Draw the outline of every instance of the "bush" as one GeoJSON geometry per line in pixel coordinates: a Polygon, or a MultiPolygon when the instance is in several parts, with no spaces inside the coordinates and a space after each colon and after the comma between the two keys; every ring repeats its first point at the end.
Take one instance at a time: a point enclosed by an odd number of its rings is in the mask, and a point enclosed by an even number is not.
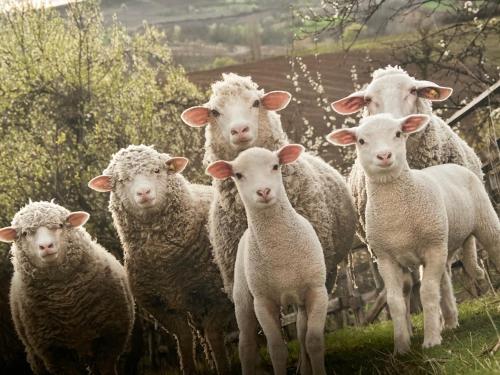
{"type": "Polygon", "coordinates": [[[113,153],[130,144],[155,144],[159,150],[188,157],[192,162],[188,172],[195,181],[201,179],[202,132],[194,132],[181,123],[180,114],[183,109],[204,100],[197,88],[187,80],[183,69],[174,65],[163,34],[146,25],[143,34],[131,36],[116,21],[109,27],[104,27],[97,0],[69,5],[65,16],[52,9],[35,10],[28,8],[0,16],[0,161],[0,227],[8,225],[16,211],[27,203],[29,198],[36,200],[52,200],[72,210],[86,210],[92,214],[88,227],[101,243],[117,253],[119,248],[107,209],[108,196],[91,191],[86,183],[106,167],[113,153]]]}

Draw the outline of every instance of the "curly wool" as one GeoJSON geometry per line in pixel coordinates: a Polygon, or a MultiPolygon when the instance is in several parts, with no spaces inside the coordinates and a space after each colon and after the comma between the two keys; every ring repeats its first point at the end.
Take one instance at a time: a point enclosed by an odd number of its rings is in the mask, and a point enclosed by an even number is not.
{"type": "MultiPolygon", "coordinates": [[[[480,160],[472,148],[451,129],[443,120],[432,112],[432,101],[418,97],[415,113],[426,114],[431,118],[427,128],[423,131],[410,136],[407,143],[407,159],[411,169],[420,169],[441,164],[452,163],[464,166],[470,170],[482,180],[483,176],[480,160]]],[[[348,183],[353,194],[354,201],[359,219],[357,232],[362,241],[366,243],[365,213],[367,200],[366,195],[366,186],[365,173],[356,159],[348,179],[348,183]]],[[[415,80],[408,73],[398,66],[389,66],[379,69],[373,73],[373,80],[394,74],[405,75],[410,79],[415,80]]],[[[368,115],[366,107],[364,115],[368,115]]]]}
{"type": "MultiPolygon", "coordinates": [[[[337,264],[344,258],[350,248],[355,227],[355,214],[351,196],[343,177],[334,169],[319,158],[305,153],[294,165],[285,165],[282,170],[286,190],[292,206],[312,224],[318,234],[324,250],[327,269],[327,289],[332,289],[335,280],[337,264]]],[[[224,181],[214,180],[215,196],[210,210],[209,227],[210,238],[214,248],[214,257],[223,277],[225,292],[231,297],[234,278],[234,268],[238,243],[247,226],[245,210],[233,181],[229,179],[224,181]]],[[[261,109],[259,113],[258,136],[253,146],[275,150],[288,143],[288,139],[282,128],[280,117],[276,112],[261,109]]],[[[234,74],[224,75],[223,80],[213,84],[215,89],[208,104],[213,105],[224,100],[226,96],[218,97],[218,93],[253,97],[256,93],[248,90],[257,90],[257,85],[248,77],[241,77],[234,74]]],[[[234,160],[239,153],[228,145],[216,124],[209,124],[206,128],[205,163],[221,160],[234,160]]],[[[259,97],[263,94],[263,90],[258,90],[259,97]]]]}
{"type": "Polygon", "coordinates": [[[170,174],[165,180],[165,196],[162,203],[152,212],[141,214],[126,204],[127,199],[117,188],[117,184],[143,171],[158,168],[166,169],[165,162],[171,158],[168,154],[159,153],[152,147],[141,145],[120,150],[113,158],[105,173],[112,176],[113,189],[110,199],[109,207],[124,250],[125,267],[129,276],[131,286],[138,303],[151,314],[170,332],[176,334],[179,329],[179,317],[190,316],[195,326],[200,330],[211,324],[217,326],[221,333],[235,320],[232,305],[222,291],[222,280],[212,257],[212,251],[206,228],[209,206],[213,196],[212,187],[191,184],[180,174],[170,174]]]}
{"type": "MultiPolygon", "coordinates": [[[[10,295],[11,310],[17,333],[25,345],[28,359],[34,371],[41,368],[41,364],[54,374],[63,371],[54,352],[54,342],[66,350],[74,350],[79,354],[81,359],[91,356],[115,360],[124,350],[132,329],[134,317],[134,303],[123,266],[107,251],[91,239],[90,235],[82,228],[63,227],[61,235],[61,245],[59,251],[65,256],[60,263],[54,266],[38,267],[31,260],[26,238],[20,237],[14,242],[11,250],[14,272],[10,295]],[[96,343],[103,340],[101,346],[96,343]]],[[[70,211],[51,202],[37,202],[28,204],[15,215],[12,224],[19,231],[34,229],[45,225],[64,224],[70,211]]]]}

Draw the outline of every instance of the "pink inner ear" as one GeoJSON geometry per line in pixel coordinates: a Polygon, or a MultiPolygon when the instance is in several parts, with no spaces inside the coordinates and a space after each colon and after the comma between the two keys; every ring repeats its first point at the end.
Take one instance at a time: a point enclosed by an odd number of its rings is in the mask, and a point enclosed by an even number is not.
{"type": "Polygon", "coordinates": [[[328,139],[335,144],[342,145],[349,145],[355,143],[356,143],[356,135],[351,131],[345,129],[341,129],[333,132],[328,136],[328,139]]]}
{"type": "Polygon", "coordinates": [[[73,227],[78,227],[84,225],[88,220],[90,216],[89,214],[83,211],[76,211],[78,212],[73,212],[69,214],[66,220],[73,227]]]}
{"type": "Polygon", "coordinates": [[[406,118],[402,124],[402,128],[403,132],[407,133],[411,133],[417,131],[428,119],[428,117],[416,115],[411,115],[406,118]]]}
{"type": "Polygon", "coordinates": [[[194,127],[200,127],[205,125],[208,123],[209,115],[209,109],[201,106],[196,106],[188,109],[184,111],[181,115],[181,119],[188,125],[194,127]]]}
{"type": "Polygon", "coordinates": [[[16,232],[15,228],[11,227],[7,227],[0,229],[0,241],[5,242],[12,242],[15,240],[17,232],[16,232]]]}
{"type": "Polygon", "coordinates": [[[90,188],[99,192],[110,192],[112,189],[112,185],[111,176],[106,175],[102,175],[94,178],[87,184],[90,188]]]}
{"type": "Polygon", "coordinates": [[[232,165],[225,161],[216,161],[208,166],[206,172],[212,176],[217,179],[225,179],[233,175],[232,165]]]}
{"type": "Polygon", "coordinates": [[[365,104],[364,96],[350,96],[339,100],[332,103],[332,107],[337,113],[342,114],[351,114],[356,112],[363,108],[365,104]]]}
{"type": "Polygon", "coordinates": [[[187,165],[189,161],[187,158],[181,157],[173,157],[167,161],[167,163],[172,171],[172,172],[176,173],[180,173],[184,170],[187,165]]]}
{"type": "Polygon", "coordinates": [[[263,96],[261,100],[263,106],[268,110],[277,111],[285,108],[288,104],[291,98],[291,94],[285,91],[271,91],[263,96]]]}
{"type": "Polygon", "coordinates": [[[297,160],[300,155],[304,150],[304,147],[301,145],[295,144],[292,144],[284,146],[279,150],[276,152],[279,158],[280,164],[288,164],[293,162],[297,160]]]}

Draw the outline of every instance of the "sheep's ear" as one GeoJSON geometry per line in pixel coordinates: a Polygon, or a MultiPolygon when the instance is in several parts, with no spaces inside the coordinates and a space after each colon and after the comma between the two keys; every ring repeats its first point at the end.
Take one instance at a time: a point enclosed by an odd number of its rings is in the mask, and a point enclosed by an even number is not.
{"type": "Polygon", "coordinates": [[[75,228],[78,227],[83,226],[88,220],[90,216],[87,212],[81,211],[77,211],[75,212],[71,212],[66,219],[66,223],[70,226],[75,228]]]}
{"type": "Polygon", "coordinates": [[[354,144],[357,142],[356,132],[356,128],[352,128],[348,129],[342,129],[336,130],[327,135],[326,139],[331,143],[338,146],[346,146],[354,144]]]}
{"type": "Polygon", "coordinates": [[[285,91],[272,91],[267,93],[261,98],[261,102],[264,107],[268,110],[274,111],[278,111],[283,109],[287,107],[292,97],[290,93],[285,91]]]}
{"type": "Polygon", "coordinates": [[[409,134],[417,132],[423,130],[428,124],[430,119],[429,115],[420,114],[416,115],[410,115],[399,120],[401,124],[401,130],[405,133],[409,134]]]}
{"type": "Polygon", "coordinates": [[[193,127],[202,127],[208,124],[210,111],[208,108],[201,106],[195,106],[190,108],[183,111],[181,115],[181,118],[186,125],[193,127]]]}
{"type": "Polygon", "coordinates": [[[234,175],[232,166],[229,162],[221,160],[214,162],[209,165],[206,170],[206,173],[210,175],[216,179],[223,180],[234,175]]]}
{"type": "Polygon", "coordinates": [[[180,173],[184,170],[187,165],[189,161],[190,160],[184,157],[173,157],[167,161],[166,162],[167,167],[168,169],[168,173],[174,174],[176,173],[180,173]]]}
{"type": "Polygon", "coordinates": [[[112,180],[111,176],[107,175],[101,175],[94,178],[88,183],[88,187],[89,187],[94,190],[100,192],[108,192],[112,191],[112,180]]]}
{"type": "Polygon", "coordinates": [[[343,115],[347,115],[352,114],[357,112],[361,109],[366,105],[365,96],[365,91],[357,91],[344,98],[343,98],[332,103],[331,106],[336,112],[343,115]]]}
{"type": "Polygon", "coordinates": [[[297,160],[298,158],[305,149],[302,145],[298,144],[290,144],[284,146],[279,149],[276,153],[279,159],[280,164],[289,164],[297,160]]]}
{"type": "Polygon", "coordinates": [[[17,235],[17,232],[15,228],[13,227],[5,227],[0,229],[0,241],[9,243],[14,241],[17,235]]]}
{"type": "Polygon", "coordinates": [[[417,81],[416,86],[417,93],[418,97],[424,98],[433,101],[443,101],[449,98],[453,92],[453,89],[449,87],[444,87],[440,86],[433,82],[429,81],[417,81]]]}

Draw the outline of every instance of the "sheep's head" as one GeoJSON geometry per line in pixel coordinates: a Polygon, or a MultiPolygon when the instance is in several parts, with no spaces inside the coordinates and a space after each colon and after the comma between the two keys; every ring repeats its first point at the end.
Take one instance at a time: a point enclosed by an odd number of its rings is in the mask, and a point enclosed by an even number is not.
{"type": "Polygon", "coordinates": [[[303,146],[295,144],[290,144],[283,147],[277,151],[273,152],[267,149],[254,147],[240,153],[236,159],[230,162],[220,160],[209,165],[206,172],[216,179],[221,179],[232,178],[235,182],[240,195],[246,207],[265,208],[269,207],[276,203],[278,197],[285,193],[282,179],[281,168],[282,164],[288,164],[294,162],[304,150],[303,146]]]}
{"type": "Polygon", "coordinates": [[[422,112],[422,100],[427,101],[427,105],[430,105],[428,101],[441,101],[445,100],[452,94],[453,90],[448,87],[442,87],[433,82],[427,81],[417,80],[409,76],[402,68],[389,66],[383,69],[379,69],[374,72],[372,82],[366,86],[363,90],[355,92],[344,98],[336,101],[332,103],[332,108],[337,112],[345,115],[354,113],[366,107],[368,114],[371,115],[382,113],[390,113],[396,117],[400,117],[422,112]]]}
{"type": "Polygon", "coordinates": [[[89,217],[88,213],[82,211],[76,212],[71,212],[59,205],[49,202],[35,202],[29,204],[20,210],[14,217],[12,222],[12,226],[0,229],[0,241],[7,242],[14,242],[18,251],[21,251],[30,261],[34,266],[44,266],[58,264],[65,260],[67,239],[70,233],[86,223],[89,217]]]}
{"type": "Polygon", "coordinates": [[[327,137],[328,141],[336,145],[344,146],[356,144],[357,155],[363,168],[368,176],[374,179],[381,181],[387,180],[399,176],[403,169],[407,166],[406,155],[406,142],[408,135],[423,130],[427,125],[429,121],[429,116],[425,115],[410,115],[400,119],[396,119],[388,114],[379,114],[363,119],[360,126],[351,128],[337,130],[331,133],[327,137]]]}
{"type": "Polygon", "coordinates": [[[188,125],[194,127],[209,126],[216,139],[221,139],[235,150],[240,151],[254,146],[259,134],[259,117],[267,111],[278,111],[286,107],[292,97],[287,91],[272,91],[265,94],[263,90],[259,90],[257,84],[249,77],[243,77],[233,73],[223,74],[223,79],[214,83],[212,87],[212,94],[209,101],[205,105],[192,107],[184,111],[181,116],[182,120],[188,125]]]}
{"type": "Polygon", "coordinates": [[[182,157],[171,157],[167,154],[157,152],[153,147],[141,145],[137,146],[133,145],[121,150],[115,154],[104,174],[93,178],[87,186],[99,192],[113,192],[128,212],[144,214],[153,213],[164,207],[167,202],[167,194],[169,187],[169,181],[174,175],[183,171],[189,160],[182,157]]]}

